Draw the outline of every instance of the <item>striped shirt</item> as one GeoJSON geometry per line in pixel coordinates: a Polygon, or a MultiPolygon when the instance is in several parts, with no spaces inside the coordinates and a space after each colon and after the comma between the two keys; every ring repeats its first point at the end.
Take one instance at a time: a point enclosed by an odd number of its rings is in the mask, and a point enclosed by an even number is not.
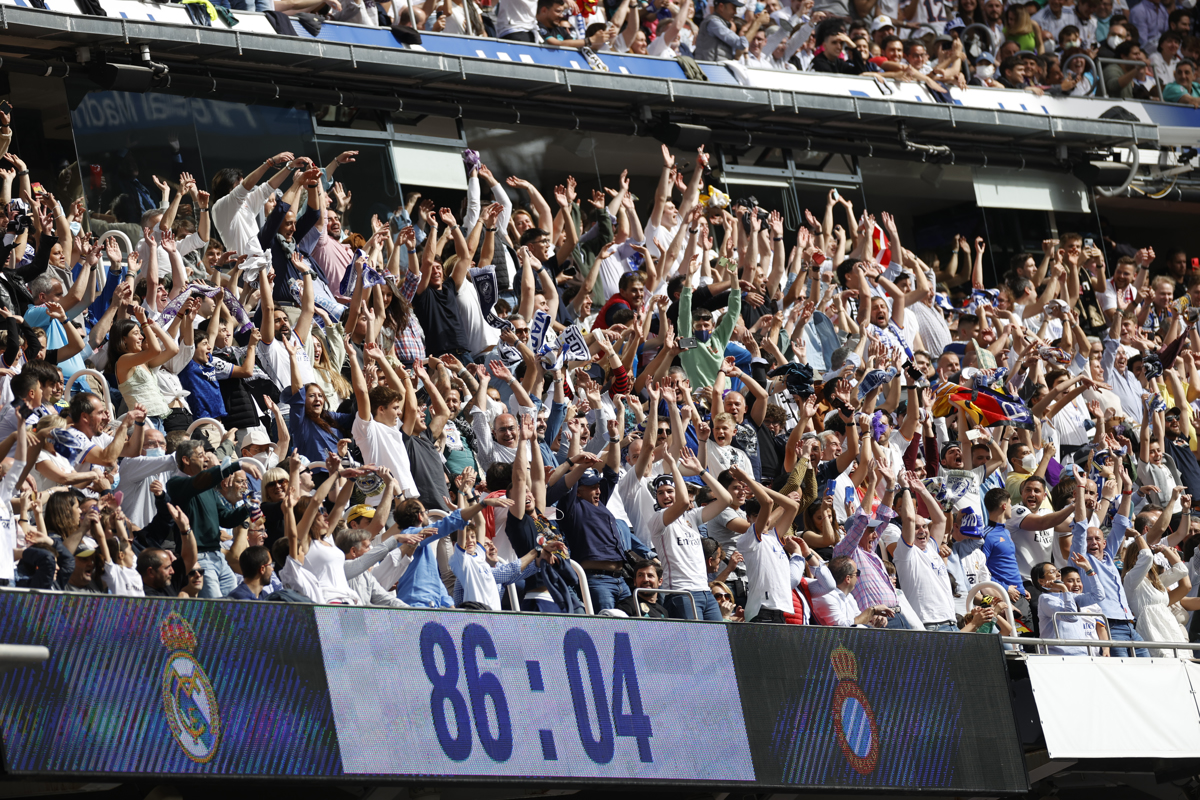
{"type": "MultiPolygon", "coordinates": [[[[894,587],[881,559],[875,552],[869,552],[860,548],[859,544],[868,527],[870,517],[860,510],[846,521],[846,535],[833,549],[834,557],[848,556],[853,560],[859,573],[852,595],[861,609],[878,604],[893,608],[899,605],[894,587]]],[[[876,518],[882,520],[881,527],[885,525],[897,516],[890,508],[880,505],[876,512],[876,518]]]]}

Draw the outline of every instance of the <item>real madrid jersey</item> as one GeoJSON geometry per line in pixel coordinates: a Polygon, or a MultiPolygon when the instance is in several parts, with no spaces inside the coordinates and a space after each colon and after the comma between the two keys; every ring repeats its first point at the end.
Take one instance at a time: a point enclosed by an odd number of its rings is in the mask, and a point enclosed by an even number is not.
{"type": "Polygon", "coordinates": [[[663,570],[663,588],[673,590],[708,591],[707,573],[701,540],[702,536],[699,527],[702,521],[702,509],[691,509],[668,525],[664,524],[665,509],[654,512],[649,521],[654,548],[662,560],[663,570]]]}

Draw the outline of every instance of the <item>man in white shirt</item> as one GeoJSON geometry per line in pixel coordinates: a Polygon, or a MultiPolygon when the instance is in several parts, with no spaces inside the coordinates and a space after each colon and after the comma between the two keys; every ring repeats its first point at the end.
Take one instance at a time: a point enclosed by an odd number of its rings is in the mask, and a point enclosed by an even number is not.
{"type": "Polygon", "coordinates": [[[1069,25],[1080,27],[1080,22],[1073,9],[1065,6],[1063,0],[1049,0],[1046,6],[1031,18],[1042,28],[1043,38],[1052,45],[1058,41],[1059,33],[1069,25]]]}
{"type": "Polygon", "coordinates": [[[946,516],[921,482],[910,473],[903,473],[900,478],[901,485],[907,488],[901,499],[899,509],[902,522],[900,541],[894,553],[894,562],[901,587],[927,631],[956,632],[955,605],[946,565],[939,552],[945,534],[946,516]],[[920,493],[931,518],[918,517],[912,495],[914,491],[920,493]]]}
{"type": "Polygon", "coordinates": [[[267,200],[291,173],[292,169],[300,165],[291,152],[282,152],[266,160],[250,174],[242,178],[239,170],[229,169],[219,171],[213,181],[213,196],[221,195],[213,203],[210,216],[227,250],[248,256],[241,268],[246,279],[253,280],[261,270],[270,266],[270,256],[259,241],[257,216],[263,209],[267,200]],[[283,167],[266,183],[258,185],[269,169],[283,167]],[[222,190],[236,180],[236,184],[223,195],[222,190]]]}
{"type": "Polygon", "coordinates": [[[166,455],[164,434],[152,427],[146,427],[143,433],[143,447],[141,456],[122,459],[119,465],[121,479],[120,488],[123,494],[121,508],[131,523],[137,528],[145,527],[156,514],[155,497],[150,486],[157,480],[164,488],[168,479],[178,475],[174,455],[166,455]]]}
{"type": "MultiPolygon", "coordinates": [[[[491,399],[487,393],[489,382],[486,371],[477,371],[478,384],[471,413],[472,419],[472,429],[476,438],[475,456],[481,472],[485,473],[494,463],[511,464],[516,458],[519,420],[528,415],[532,418],[536,412],[532,400],[523,385],[513,377],[510,370],[499,360],[491,360],[487,365],[493,376],[505,383],[511,391],[517,407],[515,414],[509,413],[504,405],[491,399]]],[[[528,449],[530,445],[526,442],[520,446],[528,449]]]]}
{"type": "MultiPolygon", "coordinates": [[[[695,455],[686,455],[678,462],[669,451],[663,456],[671,470],[671,479],[664,475],[654,481],[656,505],[648,523],[652,536],[652,545],[662,561],[665,589],[689,591],[695,601],[695,612],[704,619],[719,622],[723,619],[720,609],[709,588],[699,526],[715,518],[730,502],[730,495],[710,471],[704,471],[695,455]],[[680,469],[681,464],[697,471],[713,493],[716,499],[701,509],[691,508],[690,496],[680,469]]],[[[666,604],[673,618],[693,619],[693,605],[681,595],[669,595],[666,604]]]]}
{"type": "MultiPolygon", "coordinates": [[[[296,348],[297,369],[300,386],[315,382],[315,375],[306,348],[309,333],[312,327],[315,310],[315,296],[311,272],[305,267],[297,267],[303,271],[303,284],[300,313],[293,328],[287,313],[281,308],[276,308],[272,297],[273,279],[270,272],[263,272],[260,280],[262,303],[262,345],[260,349],[262,366],[272,381],[281,391],[292,386],[290,352],[283,342],[290,341],[296,348]]],[[[280,410],[289,408],[286,404],[280,410]]]]}
{"type": "Polygon", "coordinates": [[[852,593],[853,589],[857,582],[858,572],[855,562],[848,556],[840,556],[831,561],[828,567],[838,590],[813,599],[814,612],[819,620],[825,625],[845,627],[859,626],[886,627],[888,617],[892,614],[891,610],[882,605],[875,605],[861,611],[852,593]]]}
{"type": "Polygon", "coordinates": [[[789,530],[800,505],[790,498],[768,489],[743,470],[732,469],[731,474],[735,481],[745,484],[754,494],[754,500],[742,504],[751,527],[736,539],[737,551],[743,555],[747,570],[748,596],[744,617],[752,622],[785,623],[784,614],[793,612],[791,559],[800,559],[798,546],[788,547],[781,541],[777,531],[781,528],[789,530]]]}
{"type": "MultiPolygon", "coordinates": [[[[385,467],[398,479],[406,498],[417,498],[419,493],[411,475],[410,464],[404,442],[403,434],[397,423],[403,414],[404,398],[400,389],[381,385],[368,391],[366,381],[353,348],[348,348],[353,384],[358,410],[352,426],[352,435],[362,453],[365,463],[385,467]]],[[[383,495],[375,495],[367,498],[368,504],[378,505],[383,495]]]]}

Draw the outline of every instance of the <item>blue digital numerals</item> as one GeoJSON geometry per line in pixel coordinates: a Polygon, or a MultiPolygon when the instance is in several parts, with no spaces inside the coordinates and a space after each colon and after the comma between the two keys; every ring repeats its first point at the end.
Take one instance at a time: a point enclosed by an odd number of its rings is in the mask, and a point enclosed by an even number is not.
{"type": "MultiPolygon", "coordinates": [[[[593,762],[604,765],[612,761],[615,751],[615,735],[636,738],[640,762],[653,763],[650,740],[653,735],[651,720],[644,710],[628,633],[615,632],[612,677],[612,703],[610,716],[607,690],[597,648],[587,631],[572,627],[564,636],[563,653],[580,744],[593,762]]],[[[471,756],[472,741],[467,702],[458,688],[458,658],[453,638],[444,626],[430,621],[423,626],[420,637],[421,660],[432,687],[430,703],[437,738],[446,756],[455,761],[464,761],[471,756]],[[434,649],[440,649],[444,671],[440,671],[434,649]],[[447,701],[454,718],[453,732],[447,716],[447,701]]],[[[488,631],[482,625],[470,624],[463,629],[461,640],[463,666],[475,729],[481,745],[491,759],[500,762],[510,759],[513,747],[511,720],[503,689],[495,673],[479,671],[478,657],[497,659],[496,648],[488,631]],[[493,736],[486,700],[490,697],[494,708],[496,731],[493,736]]],[[[544,757],[555,758],[544,740],[553,738],[552,731],[541,731],[544,757]]]]}
{"type": "MultiPolygon", "coordinates": [[[[430,621],[423,626],[420,637],[421,658],[427,676],[433,687],[430,698],[431,711],[438,740],[445,754],[454,761],[463,761],[469,758],[473,746],[466,702],[458,688],[457,654],[452,636],[442,625],[430,621]],[[456,735],[452,735],[446,713],[446,700],[453,712],[456,735]],[[434,654],[434,647],[440,648],[445,671],[440,673],[434,654]]],[[[485,752],[495,761],[507,761],[512,753],[513,743],[511,719],[502,687],[496,675],[490,672],[480,672],[477,657],[479,650],[486,659],[495,659],[497,655],[493,640],[485,628],[477,624],[469,624],[462,631],[463,666],[477,735],[485,752]],[[486,700],[489,696],[493,701],[498,732],[493,736],[488,717],[486,700]]]]}
{"type": "Polygon", "coordinates": [[[610,720],[604,679],[595,645],[586,631],[575,627],[566,633],[563,646],[564,658],[581,745],[594,763],[608,764],[614,756],[614,722],[616,735],[637,738],[639,759],[645,763],[653,763],[649,740],[653,734],[650,720],[644,711],[628,633],[620,632],[615,633],[612,690],[612,715],[610,720]],[[593,732],[580,657],[586,665],[598,729],[593,732]],[[622,711],[625,697],[628,701],[629,714],[622,711]]]}

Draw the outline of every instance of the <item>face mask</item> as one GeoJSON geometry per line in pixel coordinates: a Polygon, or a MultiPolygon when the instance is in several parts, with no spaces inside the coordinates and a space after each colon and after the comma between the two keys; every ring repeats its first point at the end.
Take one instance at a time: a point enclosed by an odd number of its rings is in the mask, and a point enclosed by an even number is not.
{"type": "Polygon", "coordinates": [[[1034,453],[1025,456],[1021,461],[1021,466],[1026,473],[1033,473],[1036,469],[1040,462],[1034,453]]]}
{"type": "Polygon", "coordinates": [[[757,2],[755,6],[755,15],[761,14],[765,9],[765,3],[761,2],[757,2]]]}
{"type": "Polygon", "coordinates": [[[700,342],[708,342],[711,337],[711,331],[704,330],[706,331],[695,331],[695,338],[700,342]]]}
{"type": "Polygon", "coordinates": [[[1064,50],[1080,47],[1080,40],[1070,40],[1065,42],[1064,43],[1064,50]]]}
{"type": "Polygon", "coordinates": [[[988,65],[984,66],[976,67],[976,74],[980,79],[989,80],[993,78],[995,73],[995,67],[992,65],[988,65]]]}
{"type": "Polygon", "coordinates": [[[77,221],[73,221],[68,225],[71,231],[73,236],[78,236],[82,228],[81,223],[77,221]]]}
{"type": "Polygon", "coordinates": [[[1117,36],[1110,36],[1105,40],[1110,48],[1114,49],[1122,43],[1124,40],[1117,36]]]}
{"type": "Polygon", "coordinates": [[[253,458],[265,467],[269,458],[271,457],[272,453],[269,451],[261,453],[250,456],[253,458]]]}
{"type": "Polygon", "coordinates": [[[165,455],[165,449],[161,447],[156,447],[154,448],[150,448],[145,451],[145,456],[150,457],[160,457],[165,455]]]}

